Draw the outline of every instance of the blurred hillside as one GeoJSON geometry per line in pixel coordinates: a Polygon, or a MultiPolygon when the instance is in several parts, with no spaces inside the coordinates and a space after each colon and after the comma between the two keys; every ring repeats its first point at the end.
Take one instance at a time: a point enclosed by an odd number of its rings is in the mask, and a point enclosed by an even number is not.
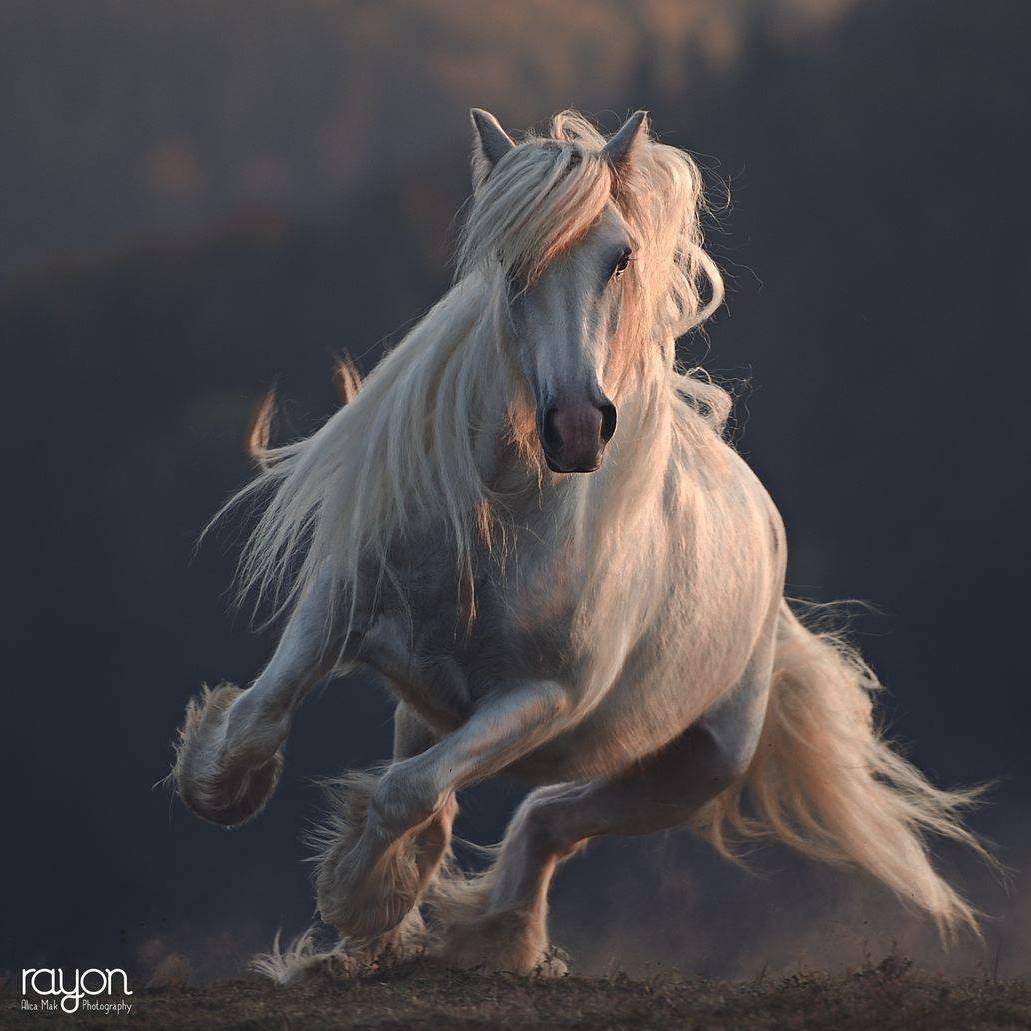
{"type": "MultiPolygon", "coordinates": [[[[328,377],[334,355],[349,349],[364,367],[446,288],[452,218],[467,194],[468,105],[490,106],[515,131],[569,104],[597,114],[610,130],[626,110],[646,105],[662,138],[699,155],[719,201],[728,182],[733,202],[710,225],[710,246],[730,279],[729,307],[683,353],[741,386],[736,439],[785,512],[792,543],[791,588],[812,597],[868,597],[888,614],[867,620],[863,647],[892,689],[887,712],[919,762],[948,783],[1005,777],[996,808],[981,818],[1014,863],[1023,852],[1030,778],[1023,679],[1030,494],[1026,476],[1029,225],[1026,44],[1031,8],[1019,2],[591,3],[488,5],[455,3],[223,3],[17,0],[0,7],[0,185],[6,197],[0,259],[11,278],[0,304],[12,492],[6,500],[10,706],[5,781],[19,786],[7,810],[27,846],[6,857],[15,892],[0,928],[0,968],[124,954],[155,935],[234,957],[307,920],[311,905],[296,839],[316,797],[304,777],[382,759],[390,747],[387,703],[361,684],[332,685],[302,713],[278,800],[256,825],[226,836],[187,818],[148,787],[167,771],[168,744],[186,698],[202,680],[252,677],[270,646],[223,611],[235,555],[232,531],[190,558],[203,523],[248,473],[241,442],[253,403],[274,382],[287,403],[282,435],[309,431],[336,403],[328,377]]],[[[670,933],[660,916],[674,897],[688,927],[737,877],[704,863],[705,897],[649,893],[640,899],[638,955],[667,955],[670,942],[712,975],[737,969],[741,925],[724,917],[708,953],[670,933]]],[[[800,887],[751,916],[749,950],[776,936],[800,887]]],[[[1017,908],[990,932],[1016,957],[1031,939],[1026,913],[1017,908]]],[[[464,833],[490,840],[504,819],[485,803],[471,806],[464,833]]],[[[568,937],[585,939],[584,908],[559,910],[568,937]]],[[[810,942],[824,924],[813,905],[810,942]]]]}

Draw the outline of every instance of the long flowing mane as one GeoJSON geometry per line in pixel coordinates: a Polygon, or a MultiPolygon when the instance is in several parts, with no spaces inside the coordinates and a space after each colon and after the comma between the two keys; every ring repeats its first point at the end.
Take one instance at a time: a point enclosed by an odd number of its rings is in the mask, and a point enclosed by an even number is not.
{"type": "Polygon", "coordinates": [[[730,407],[729,397],[698,370],[677,370],[674,340],[706,319],[722,303],[723,287],[718,270],[703,249],[699,216],[705,204],[699,170],[687,153],[651,140],[642,141],[629,172],[619,178],[600,154],[606,139],[582,115],[566,111],[554,117],[548,136],[529,136],[488,176],[474,163],[474,195],[460,245],[454,286],[360,384],[352,383],[352,399],[309,438],[270,450],[259,443],[264,470],[226,505],[226,509],[245,499],[263,499],[264,507],[244,552],[239,575],[241,593],[271,604],[276,615],[291,607],[325,569],[340,583],[335,595],[357,601],[360,568],[372,560],[389,579],[388,549],[416,521],[438,522],[454,553],[457,575],[464,576],[478,541],[490,545],[504,519],[505,497],[491,480],[489,459],[499,434],[518,450],[530,474],[541,478],[530,394],[508,351],[504,305],[513,283],[531,283],[555,256],[584,236],[608,204],[616,203],[634,239],[635,259],[630,268],[606,382],[613,397],[638,397],[634,445],[646,449],[662,435],[685,434],[698,440],[717,440],[730,407]]]}

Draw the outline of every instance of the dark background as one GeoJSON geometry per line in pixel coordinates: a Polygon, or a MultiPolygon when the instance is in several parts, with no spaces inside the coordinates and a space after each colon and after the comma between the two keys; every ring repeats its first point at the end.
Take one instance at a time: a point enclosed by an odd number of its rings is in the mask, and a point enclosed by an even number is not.
{"type": "MultiPolygon", "coordinates": [[[[811,867],[774,848],[754,857],[758,878],[717,862],[686,834],[600,844],[563,871],[554,894],[556,935],[590,971],[663,963],[702,973],[736,974],[854,961],[894,940],[930,965],[1024,972],[1031,940],[1027,640],[1029,217],[1028,50],[1031,7],[1019,0],[831,0],[508,3],[165,0],[7,0],[0,8],[0,339],[3,343],[5,636],[10,647],[2,712],[3,892],[0,896],[0,967],[109,965],[143,969],[169,951],[186,953],[200,977],[233,970],[276,931],[303,930],[313,907],[300,836],[320,808],[312,777],[374,762],[389,754],[390,708],[381,688],[357,678],[329,684],[298,716],[283,785],[261,820],[232,834],[199,823],[161,786],[185,702],[202,681],[251,679],[273,644],[225,609],[241,525],[192,552],[203,523],[249,474],[241,443],[254,401],[274,382],[287,403],[284,435],[310,431],[337,403],[328,377],[336,354],[349,349],[367,370],[388,341],[447,289],[453,216],[467,194],[468,105],[488,106],[514,131],[575,105],[612,131],[631,109],[649,107],[657,133],[700,158],[720,207],[708,239],[729,280],[728,306],[685,350],[740,394],[734,438],[783,508],[792,542],[791,590],[815,598],[868,598],[881,612],[856,619],[860,643],[890,689],[883,703],[894,732],[935,780],[952,785],[998,778],[991,804],[974,819],[1016,871],[1008,894],[963,856],[945,850],[942,861],[988,913],[987,945],[942,954],[919,924],[858,876],[811,867]]],[[[460,830],[480,842],[498,838],[516,790],[487,788],[470,793],[460,830]]]]}

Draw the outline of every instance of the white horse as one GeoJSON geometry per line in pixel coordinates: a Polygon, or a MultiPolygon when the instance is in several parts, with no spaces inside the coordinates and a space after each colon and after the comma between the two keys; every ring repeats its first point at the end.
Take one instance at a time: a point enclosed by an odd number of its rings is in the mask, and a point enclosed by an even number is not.
{"type": "Polygon", "coordinates": [[[243,493],[266,504],[242,566],[243,582],[289,618],[273,658],[249,690],[223,684],[189,704],[173,772],[186,805],[209,821],[232,827],[255,817],[275,789],[293,714],[318,680],[361,664],[383,675],[397,699],[394,760],[379,772],[345,776],[333,794],[333,817],[322,834],[316,889],[320,915],[366,957],[426,948],[449,964],[526,972],[556,969],[546,930],[547,894],[556,865],[593,838],[691,826],[725,852],[742,836],[773,835],[811,856],[859,865],[934,919],[945,934],[976,921],[970,906],[933,870],[925,838],[934,833],[979,847],[957,816],[973,795],[937,790],[880,738],[872,717],[873,674],[835,637],[807,629],[783,600],[786,552],[782,521],[762,485],[721,436],[729,397],[697,371],[678,371],[673,343],[722,303],[720,274],[701,246],[701,176],[686,153],[650,139],[645,112],[638,112],[608,141],[575,112],[556,115],[548,136],[513,141],[491,114],[474,109],[474,190],[453,288],[362,383],[349,371],[349,402],[310,439],[268,450],[266,409],[254,443],[264,471],[243,493]],[[458,790],[504,771],[536,786],[515,813],[488,872],[465,877],[448,858],[458,790]]]}

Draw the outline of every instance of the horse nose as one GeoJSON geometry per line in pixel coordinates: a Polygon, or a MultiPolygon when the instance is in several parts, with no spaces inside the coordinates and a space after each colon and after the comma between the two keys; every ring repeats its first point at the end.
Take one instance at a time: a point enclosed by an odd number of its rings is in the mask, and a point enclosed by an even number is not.
{"type": "Polygon", "coordinates": [[[606,398],[600,401],[587,401],[560,403],[549,407],[542,421],[542,442],[548,463],[554,471],[569,472],[589,472],[598,468],[604,447],[614,434],[616,422],[616,410],[613,404],[606,398]]]}

